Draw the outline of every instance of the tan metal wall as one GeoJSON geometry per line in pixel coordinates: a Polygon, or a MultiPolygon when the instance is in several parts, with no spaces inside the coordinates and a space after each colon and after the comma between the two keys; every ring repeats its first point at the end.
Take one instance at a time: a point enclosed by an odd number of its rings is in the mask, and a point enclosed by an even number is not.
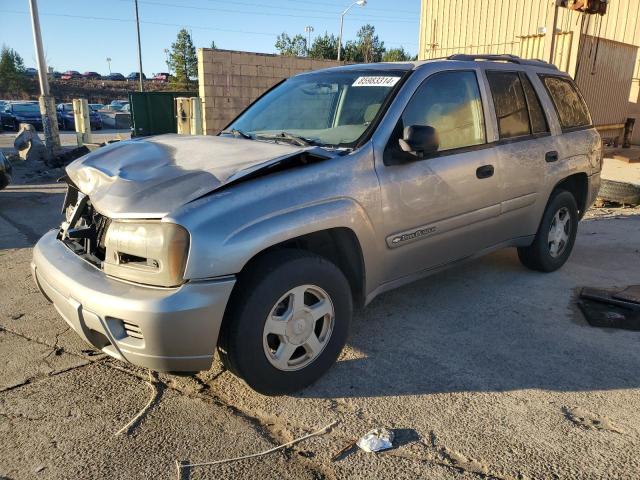
{"type": "MultiPolygon", "coordinates": [[[[521,53],[521,42],[527,37],[542,35],[544,58],[548,60],[555,0],[422,0],[419,42],[419,58],[424,59],[441,57],[456,53],[521,53]]],[[[559,9],[557,27],[560,32],[574,32],[574,38],[578,38],[580,33],[591,35],[599,34],[603,38],[629,44],[640,45],[640,0],[610,0],[608,13],[602,17],[595,15],[586,16],[586,22],[582,22],[580,14],[563,8],[559,9]]]]}
{"type": "Polygon", "coordinates": [[[634,46],[614,41],[601,39],[598,45],[596,37],[584,36],[580,39],[585,45],[580,49],[579,64],[576,76],[576,80],[584,97],[589,105],[590,110],[598,125],[619,123],[622,119],[620,113],[627,111],[629,96],[638,48],[634,46]]]}
{"type": "MultiPolygon", "coordinates": [[[[640,55],[636,47],[640,47],[640,0],[611,0],[606,16],[585,15],[563,8],[558,9],[556,28],[556,44],[553,63],[574,77],[578,72],[577,81],[586,96],[596,124],[623,123],[629,113],[640,115],[639,95],[640,91],[640,55]],[[605,40],[601,42],[596,75],[582,76],[584,64],[576,70],[590,50],[581,48],[581,38],[599,36],[605,40]],[[627,104],[623,106],[622,98],[626,98],[627,104]],[[609,84],[610,77],[614,84],[609,84]]],[[[519,55],[524,58],[540,58],[548,61],[550,56],[555,0],[422,0],[419,40],[419,59],[444,57],[456,53],[503,53],[519,55]]]]}

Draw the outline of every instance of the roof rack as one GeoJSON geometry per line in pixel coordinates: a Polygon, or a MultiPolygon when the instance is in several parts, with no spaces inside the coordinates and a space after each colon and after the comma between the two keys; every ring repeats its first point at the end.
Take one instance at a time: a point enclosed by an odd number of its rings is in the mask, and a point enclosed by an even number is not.
{"type": "Polygon", "coordinates": [[[467,61],[485,60],[486,61],[499,61],[515,63],[515,64],[528,65],[557,70],[556,66],[542,60],[536,59],[523,59],[515,55],[507,54],[454,54],[447,57],[448,60],[467,61]]]}

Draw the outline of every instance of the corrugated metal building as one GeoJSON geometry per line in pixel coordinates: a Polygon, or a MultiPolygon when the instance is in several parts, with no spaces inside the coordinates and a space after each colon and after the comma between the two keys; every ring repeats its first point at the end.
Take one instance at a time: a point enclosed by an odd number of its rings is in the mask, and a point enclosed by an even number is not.
{"type": "MultiPolygon", "coordinates": [[[[556,23],[553,63],[574,77],[582,90],[589,105],[595,122],[600,128],[604,136],[618,136],[622,131],[618,126],[631,116],[636,116],[635,141],[640,144],[640,0],[609,0],[607,15],[587,15],[565,8],[559,8],[556,23]]],[[[506,53],[528,58],[538,58],[549,61],[551,54],[551,35],[554,23],[555,0],[422,0],[419,42],[419,58],[424,59],[443,57],[456,53],[506,53]]]]}

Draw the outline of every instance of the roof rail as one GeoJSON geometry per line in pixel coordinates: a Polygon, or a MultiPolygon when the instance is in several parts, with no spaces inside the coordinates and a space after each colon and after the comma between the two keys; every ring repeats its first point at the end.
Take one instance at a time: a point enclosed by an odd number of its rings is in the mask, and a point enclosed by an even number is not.
{"type": "Polygon", "coordinates": [[[542,60],[536,59],[523,59],[515,55],[507,54],[454,54],[447,57],[448,60],[467,61],[485,60],[486,61],[498,61],[509,62],[524,65],[528,65],[558,70],[556,66],[542,60]]]}

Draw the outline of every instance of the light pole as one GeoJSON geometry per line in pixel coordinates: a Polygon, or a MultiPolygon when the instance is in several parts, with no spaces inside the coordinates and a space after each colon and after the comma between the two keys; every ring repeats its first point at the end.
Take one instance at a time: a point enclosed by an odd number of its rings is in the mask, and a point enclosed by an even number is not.
{"type": "Polygon", "coordinates": [[[112,60],[110,57],[107,57],[106,60],[108,64],[109,75],[110,73],[111,75],[111,69],[110,64],[112,60]]]}
{"type": "Polygon", "coordinates": [[[139,84],[140,92],[144,92],[143,81],[143,73],[142,60],[141,47],[139,19],[138,8],[138,0],[134,0],[135,8],[135,15],[137,31],[138,60],[139,62],[139,84]]]}
{"type": "Polygon", "coordinates": [[[312,26],[306,26],[304,30],[308,34],[307,51],[307,57],[309,54],[311,43],[310,38],[311,34],[314,30],[314,27],[312,26]]]}
{"type": "Polygon", "coordinates": [[[367,0],[357,0],[350,5],[342,12],[341,17],[340,30],[338,46],[338,53],[337,60],[340,61],[341,59],[342,37],[343,35],[343,30],[344,18],[346,14],[353,6],[357,5],[363,7],[367,5],[367,0]]]}
{"type": "Polygon", "coordinates": [[[38,68],[38,74],[41,94],[39,100],[40,111],[42,116],[45,139],[45,145],[47,153],[47,162],[51,161],[60,147],[60,143],[54,98],[51,96],[49,86],[47,75],[47,68],[42,41],[37,2],[36,0],[29,0],[34,41],[38,68]]]}

